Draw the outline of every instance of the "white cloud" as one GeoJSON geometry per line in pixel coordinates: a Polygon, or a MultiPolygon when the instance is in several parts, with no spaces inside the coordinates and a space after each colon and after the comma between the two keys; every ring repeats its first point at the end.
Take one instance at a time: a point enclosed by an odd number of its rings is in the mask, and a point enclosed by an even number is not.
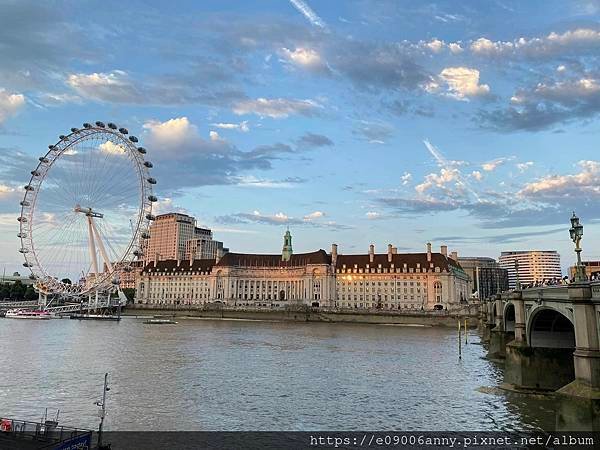
{"type": "Polygon", "coordinates": [[[438,39],[433,39],[424,45],[434,53],[438,53],[442,51],[445,47],[445,43],[442,41],[438,39]]]}
{"type": "Polygon", "coordinates": [[[321,211],[315,211],[311,213],[304,216],[304,220],[308,221],[324,217],[325,215],[326,214],[321,211]]]}
{"type": "Polygon", "coordinates": [[[442,168],[439,174],[433,173],[426,175],[424,182],[415,186],[415,190],[420,194],[424,193],[433,187],[444,188],[447,183],[455,182],[460,181],[461,176],[459,170],[455,168],[442,168]]]}
{"type": "Polygon", "coordinates": [[[443,69],[439,76],[443,79],[448,86],[449,95],[460,100],[465,100],[471,97],[475,97],[488,95],[490,93],[490,89],[488,85],[479,83],[480,74],[479,70],[465,67],[448,67],[443,69]]]}
{"type": "Polygon", "coordinates": [[[101,101],[116,102],[131,102],[135,103],[143,101],[140,93],[133,84],[125,71],[115,70],[107,73],[95,73],[87,74],[81,73],[69,75],[66,82],[72,88],[82,97],[101,101]]]}
{"type": "Polygon", "coordinates": [[[152,210],[154,215],[170,213],[174,212],[186,214],[190,214],[188,210],[179,206],[175,205],[172,198],[165,197],[167,198],[159,198],[158,201],[153,204],[152,210]]]}
{"type": "Polygon", "coordinates": [[[529,162],[515,164],[517,168],[522,174],[524,172],[532,166],[535,164],[531,161],[527,161],[529,162]]]}
{"type": "Polygon", "coordinates": [[[297,186],[298,182],[295,183],[293,179],[283,180],[275,180],[259,178],[251,175],[249,176],[243,176],[238,178],[237,185],[246,187],[269,188],[291,188],[297,186]]]}
{"type": "Polygon", "coordinates": [[[125,150],[121,145],[117,144],[115,144],[111,141],[107,141],[99,145],[99,148],[102,152],[115,155],[123,155],[125,154],[125,150]]]}
{"type": "Polygon", "coordinates": [[[549,200],[571,198],[576,200],[581,199],[589,199],[589,197],[600,197],[600,161],[582,160],[578,164],[581,169],[579,173],[572,175],[552,175],[543,177],[533,182],[525,184],[518,194],[523,197],[549,200]]]}
{"type": "Polygon", "coordinates": [[[277,98],[272,99],[262,98],[258,98],[253,100],[245,100],[237,102],[233,108],[233,112],[238,115],[255,114],[264,117],[269,117],[277,119],[286,118],[291,115],[299,114],[307,116],[314,116],[322,106],[316,102],[308,99],[304,100],[277,98]]]}
{"type": "Polygon", "coordinates": [[[12,193],[15,192],[15,189],[9,186],[2,184],[0,184],[0,198],[4,196],[12,193]]]}
{"type": "Polygon", "coordinates": [[[226,129],[235,130],[242,132],[248,132],[250,129],[248,125],[248,121],[243,121],[239,123],[212,123],[211,126],[222,129],[226,129]]]}
{"type": "Polygon", "coordinates": [[[447,45],[451,53],[456,54],[462,53],[464,50],[459,43],[451,43],[447,45]]]}
{"type": "Polygon", "coordinates": [[[471,177],[476,180],[479,181],[481,181],[483,178],[483,176],[481,172],[479,171],[474,171],[471,173],[471,177]]]}
{"type": "Polygon", "coordinates": [[[568,103],[576,99],[597,95],[600,91],[600,85],[596,79],[592,78],[581,78],[581,79],[558,82],[549,85],[542,83],[538,84],[534,91],[534,93],[544,98],[561,102],[568,103]]]}
{"type": "Polygon", "coordinates": [[[381,216],[380,212],[370,211],[366,213],[366,215],[367,219],[372,220],[382,217],[381,216]]]}
{"type": "Polygon", "coordinates": [[[404,173],[401,177],[402,185],[407,185],[412,179],[412,174],[408,172],[404,172],[404,173]]]}
{"type": "Polygon", "coordinates": [[[290,219],[290,217],[284,213],[280,212],[270,216],[261,214],[258,210],[254,210],[252,215],[258,218],[264,219],[275,222],[283,223],[287,223],[290,219]]]}
{"type": "Polygon", "coordinates": [[[212,130],[210,131],[209,132],[209,136],[211,141],[216,141],[220,140],[220,136],[219,136],[218,132],[212,130]]]}
{"type": "Polygon", "coordinates": [[[154,121],[149,121],[144,124],[143,128],[149,131],[154,142],[160,146],[166,146],[172,148],[174,148],[187,142],[191,139],[196,138],[198,134],[196,126],[190,123],[187,117],[179,117],[162,122],[154,121]]]}
{"type": "Polygon", "coordinates": [[[514,159],[511,157],[512,158],[506,157],[502,157],[504,158],[499,158],[483,163],[481,167],[485,171],[486,171],[490,172],[495,170],[499,167],[504,164],[511,159],[514,159]]]}
{"type": "Polygon", "coordinates": [[[10,117],[14,116],[25,104],[25,99],[24,95],[20,94],[9,93],[4,89],[0,87],[0,124],[10,117]]]}
{"type": "Polygon", "coordinates": [[[600,31],[586,28],[578,28],[573,30],[569,30],[563,33],[552,32],[545,36],[529,38],[521,37],[512,41],[492,41],[483,37],[471,42],[470,49],[476,55],[493,57],[510,56],[540,57],[557,55],[562,53],[567,54],[577,50],[595,49],[600,43],[600,31]]]}
{"type": "Polygon", "coordinates": [[[324,62],[320,55],[316,50],[308,48],[299,47],[294,50],[291,50],[287,48],[282,48],[281,53],[285,60],[297,66],[312,70],[327,70],[327,66],[324,62]]]}

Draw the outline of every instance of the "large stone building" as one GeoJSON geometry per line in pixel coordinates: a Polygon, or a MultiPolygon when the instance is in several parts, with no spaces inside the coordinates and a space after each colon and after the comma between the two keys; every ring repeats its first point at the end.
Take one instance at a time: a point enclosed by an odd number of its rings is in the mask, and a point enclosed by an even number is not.
{"type": "Polygon", "coordinates": [[[220,259],[150,261],[145,265],[138,280],[136,303],[147,304],[202,304],[217,302],[238,306],[283,307],[289,305],[305,305],[332,308],[405,310],[421,310],[444,309],[467,301],[471,292],[470,279],[460,266],[454,252],[449,258],[445,245],[439,253],[432,253],[430,243],[425,253],[400,254],[389,244],[387,253],[376,254],[372,245],[367,254],[347,255],[339,254],[335,243],[329,255],[323,250],[307,253],[293,253],[289,230],[284,237],[284,246],[281,254],[259,254],[227,253],[220,259]]]}
{"type": "Polygon", "coordinates": [[[495,259],[487,257],[459,257],[458,261],[463,269],[473,281],[472,286],[473,290],[472,295],[480,299],[486,299],[497,293],[503,292],[509,289],[508,271],[500,267],[499,263],[495,259]]]}
{"type": "Polygon", "coordinates": [[[502,252],[499,261],[500,266],[508,271],[509,283],[510,290],[516,288],[517,280],[517,272],[520,285],[526,285],[538,282],[542,282],[561,277],[560,255],[555,251],[535,251],[508,251],[502,252]]]}

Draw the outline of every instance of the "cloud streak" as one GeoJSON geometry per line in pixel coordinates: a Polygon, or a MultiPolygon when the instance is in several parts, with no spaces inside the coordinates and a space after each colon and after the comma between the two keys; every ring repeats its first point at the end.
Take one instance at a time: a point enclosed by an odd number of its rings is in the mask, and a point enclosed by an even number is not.
{"type": "Polygon", "coordinates": [[[302,0],[290,0],[290,3],[308,20],[311,24],[324,30],[327,30],[327,26],[323,20],[317,15],[307,3],[302,0]]]}

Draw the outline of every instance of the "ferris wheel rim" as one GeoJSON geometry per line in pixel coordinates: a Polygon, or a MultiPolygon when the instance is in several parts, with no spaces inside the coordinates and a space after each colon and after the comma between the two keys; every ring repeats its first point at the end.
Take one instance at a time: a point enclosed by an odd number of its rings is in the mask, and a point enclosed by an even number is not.
{"type": "Polygon", "coordinates": [[[136,136],[128,136],[128,130],[108,122],[108,127],[101,122],[96,122],[95,125],[85,123],[82,128],[71,128],[71,134],[61,135],[57,143],[49,146],[48,151],[38,159],[39,163],[31,173],[29,183],[24,186],[25,193],[21,202],[21,213],[18,219],[20,224],[18,236],[21,242],[20,251],[26,261],[22,264],[31,271],[31,276],[36,280],[35,287],[41,292],[77,296],[95,291],[108,289],[114,283],[112,278],[119,267],[131,266],[134,256],[139,257],[143,254],[142,241],[149,237],[149,226],[154,217],[152,213],[152,204],[158,199],[152,193],[152,187],[157,181],[150,176],[151,163],[145,160],[146,149],[137,146],[138,140],[136,136]],[[139,190],[139,203],[136,207],[137,211],[137,220],[132,229],[132,234],[127,245],[111,270],[103,270],[100,276],[95,272],[93,283],[84,285],[64,283],[53,277],[40,261],[36,252],[32,226],[35,221],[35,214],[38,197],[44,182],[53,165],[64,157],[67,151],[83,141],[99,136],[104,138],[103,143],[115,139],[128,156],[129,164],[134,164],[139,190]]]}

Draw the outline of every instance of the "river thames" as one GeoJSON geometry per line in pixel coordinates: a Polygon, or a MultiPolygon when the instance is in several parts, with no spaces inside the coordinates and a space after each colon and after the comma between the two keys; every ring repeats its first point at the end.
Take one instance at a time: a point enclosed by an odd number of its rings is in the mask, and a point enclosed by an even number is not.
{"type": "Polygon", "coordinates": [[[507,393],[497,388],[503,377],[501,366],[484,359],[485,352],[475,331],[470,332],[462,359],[458,359],[456,330],[447,328],[321,323],[281,323],[253,321],[178,319],[178,325],[146,325],[139,319],[125,318],[120,322],[101,322],[66,320],[35,321],[0,319],[0,341],[4,343],[0,368],[0,414],[6,417],[39,420],[47,406],[51,412],[59,408],[61,425],[96,428],[98,423],[97,407],[93,403],[100,398],[104,372],[110,373],[105,430],[419,430],[554,430],[555,413],[551,397],[530,397],[507,393]]]}

